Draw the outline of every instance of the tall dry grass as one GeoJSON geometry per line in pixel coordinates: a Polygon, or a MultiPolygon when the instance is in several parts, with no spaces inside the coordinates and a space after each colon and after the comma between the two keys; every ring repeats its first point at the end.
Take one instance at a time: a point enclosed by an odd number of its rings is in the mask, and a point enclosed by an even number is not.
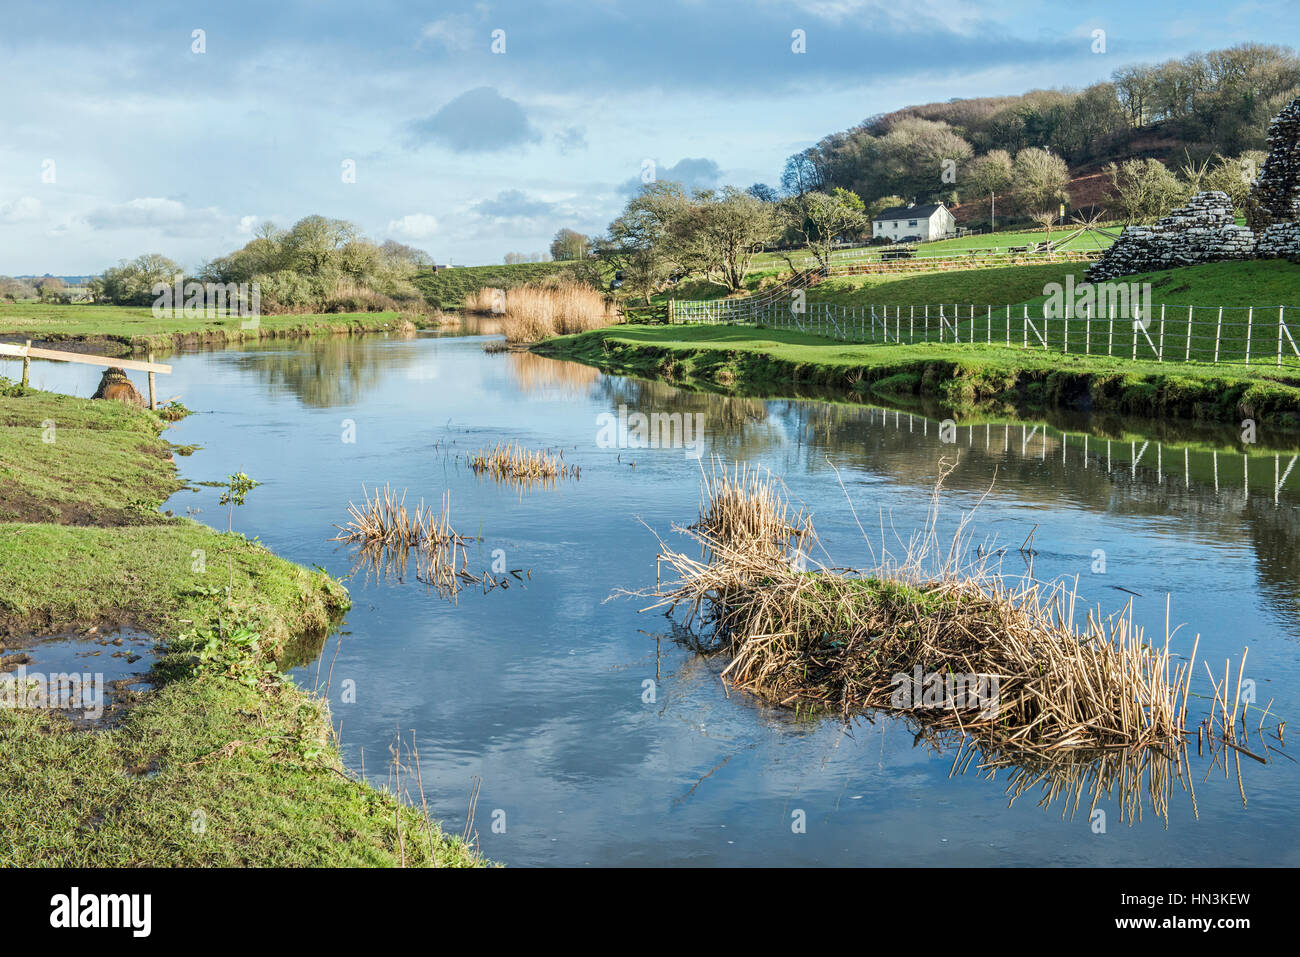
{"type": "Polygon", "coordinates": [[[484,287],[465,297],[464,307],[467,312],[479,314],[499,314],[505,311],[506,292],[502,289],[489,287],[484,287]]]}
{"type": "Polygon", "coordinates": [[[504,331],[508,342],[535,342],[556,335],[572,334],[610,325],[618,319],[617,309],[600,291],[584,284],[563,281],[554,283],[521,285],[506,291],[504,311],[504,331]]]}
{"type": "Polygon", "coordinates": [[[822,567],[804,572],[805,555],[818,543],[810,520],[787,505],[772,478],[742,470],[705,479],[702,519],[684,533],[704,547],[700,558],[662,543],[651,608],[686,611],[687,623],[705,623],[712,646],[732,658],[722,674],[736,685],[785,704],[810,705],[845,713],[862,709],[898,709],[899,674],[997,676],[996,707],[905,707],[927,726],[980,734],[1000,747],[1043,755],[1077,749],[1180,746],[1185,732],[1188,694],[1195,658],[1175,665],[1167,636],[1162,648],[1146,641],[1130,605],[1106,619],[1089,611],[1082,629],[1075,628],[1077,594],[1062,584],[1006,583],[1001,576],[958,559],[963,550],[955,543],[944,557],[930,528],[902,562],[884,561],[870,572],[822,567]],[[927,554],[940,559],[937,572],[922,574],[927,554]]]}

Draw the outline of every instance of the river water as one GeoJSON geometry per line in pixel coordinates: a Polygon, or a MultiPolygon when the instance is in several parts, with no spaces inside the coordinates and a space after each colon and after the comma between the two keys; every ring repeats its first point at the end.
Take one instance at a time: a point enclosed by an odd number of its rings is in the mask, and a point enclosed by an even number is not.
{"type": "MultiPolygon", "coordinates": [[[[1300,566],[1300,468],[1289,472],[1296,443],[1259,423],[1258,443],[1242,445],[1238,430],[1180,431],[1174,424],[1103,421],[959,422],[944,434],[935,415],[813,400],[764,400],[691,393],[526,354],[485,354],[483,335],[421,334],[414,337],[309,340],[178,355],[158,388],[198,412],[168,431],[168,439],[202,448],[178,463],[187,480],[207,482],[241,469],[262,483],[234,513],[234,527],[288,558],[345,577],[355,569],[350,548],[329,540],[364,487],[387,484],[434,505],[450,490],[453,525],[483,540],[469,549],[470,570],[525,569],[510,589],[465,590],[452,602],[413,579],[352,578],[353,609],[316,658],[293,670],[298,682],[328,694],[347,763],[377,784],[389,784],[393,742],[416,743],[429,812],[459,834],[477,788],[473,827],[485,855],[511,865],[719,865],[798,864],[1143,865],[1300,863],[1293,813],[1300,768],[1283,752],[1263,764],[1235,754],[1225,762],[1191,756],[1189,782],[1174,780],[1165,815],[1144,800],[1140,820],[1128,822],[1119,785],[1098,797],[1104,829],[1086,792],[1077,811],[1034,790],[1009,801],[1012,769],[952,775],[954,750],[928,746],[900,719],[880,714],[852,725],[795,715],[723,686],[719,659],[702,658],[676,641],[674,623],[618,592],[655,584],[657,539],[698,516],[700,471],[714,454],[769,467],[811,511],[829,556],[838,565],[868,566],[884,544],[894,550],[923,524],[941,458],[958,459],[941,499],[946,529],[988,492],[973,521],[980,540],[1007,547],[1004,570],[1024,573],[1019,547],[1032,532],[1038,578],[1078,577],[1081,596],[1110,614],[1132,600],[1138,621],[1162,642],[1168,594],[1179,655],[1201,634],[1200,656],[1217,666],[1249,646],[1247,677],[1284,720],[1300,712],[1297,577],[1300,566]],[[559,451],[582,471],[579,479],[522,491],[474,476],[465,455],[510,440],[559,451]],[[702,413],[702,460],[678,449],[601,448],[601,414],[630,411],[702,413]]],[[[96,370],[41,363],[32,384],[84,396],[95,389],[96,370]]],[[[165,507],[222,526],[219,489],[199,487],[177,493],[165,507]]]]}

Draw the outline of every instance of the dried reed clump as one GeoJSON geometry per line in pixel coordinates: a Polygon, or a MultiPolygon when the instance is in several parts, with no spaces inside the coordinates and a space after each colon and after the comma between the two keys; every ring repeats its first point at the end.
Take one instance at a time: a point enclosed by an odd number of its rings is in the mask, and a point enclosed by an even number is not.
{"type": "Polygon", "coordinates": [[[416,578],[437,588],[441,594],[454,596],[465,582],[481,583],[481,577],[472,575],[466,570],[467,554],[465,546],[474,540],[455,531],[450,522],[450,492],[444,492],[441,510],[436,512],[421,501],[412,512],[405,507],[405,491],[399,496],[386,485],[382,492],[376,487],[372,496],[363,485],[364,505],[347,504],[350,520],[336,527],[340,533],[331,540],[360,544],[357,567],[363,564],[375,570],[376,575],[396,574],[399,578],[404,575],[409,553],[414,552],[416,560],[416,578]]]}
{"type": "Polygon", "coordinates": [[[1183,735],[1192,661],[1173,667],[1167,641],[1162,651],[1149,646],[1133,621],[1131,605],[1105,621],[1089,613],[1084,631],[1073,628],[1075,595],[1063,586],[1006,586],[998,576],[950,565],[930,579],[918,575],[915,555],[899,566],[883,566],[870,575],[841,568],[802,572],[786,548],[771,544],[794,527],[812,544],[817,540],[810,522],[789,519],[772,483],[743,474],[706,481],[704,519],[686,533],[706,547],[703,560],[663,546],[652,608],[686,609],[688,623],[698,619],[710,625],[713,645],[732,657],[723,674],[735,684],[786,704],[810,704],[840,711],[906,708],[929,726],[982,734],[1000,746],[1041,753],[1074,749],[1176,744],[1183,735]],[[982,679],[972,708],[953,703],[953,683],[958,676],[982,679]],[[939,694],[934,702],[919,700],[922,674],[928,690],[937,675],[939,694]],[[913,675],[918,698],[911,700],[913,675]]]}
{"type": "Polygon", "coordinates": [[[702,475],[700,518],[694,527],[713,539],[727,542],[734,547],[749,547],[775,560],[786,558],[797,560],[812,533],[811,517],[801,509],[792,509],[781,492],[779,481],[769,472],[747,464],[736,464],[730,473],[718,456],[713,456],[709,473],[702,475]]]}
{"type": "Polygon", "coordinates": [[[538,483],[553,483],[559,480],[580,477],[580,467],[565,464],[562,453],[557,454],[542,450],[528,450],[510,441],[503,446],[499,444],[490,450],[483,450],[470,454],[467,464],[478,474],[485,474],[495,479],[529,484],[538,483]]]}
{"type": "Polygon", "coordinates": [[[499,288],[485,287],[465,296],[464,307],[467,312],[482,314],[499,314],[505,311],[506,294],[505,290],[499,288]]]}
{"type": "Polygon", "coordinates": [[[506,292],[504,308],[504,331],[508,342],[535,342],[552,336],[581,332],[610,325],[618,319],[617,309],[595,288],[577,282],[559,282],[551,284],[530,284],[514,287],[506,292]]]}

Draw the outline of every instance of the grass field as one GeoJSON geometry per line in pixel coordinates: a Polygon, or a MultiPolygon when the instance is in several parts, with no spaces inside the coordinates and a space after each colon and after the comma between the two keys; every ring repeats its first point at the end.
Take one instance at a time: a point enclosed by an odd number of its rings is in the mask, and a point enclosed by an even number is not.
{"type": "MultiPolygon", "coordinates": [[[[1043,231],[1011,231],[980,234],[914,244],[916,257],[945,257],[975,249],[998,249],[1004,251],[1010,248],[1045,242],[1049,239],[1058,244],[1073,232],[1074,227],[1053,229],[1050,237],[1043,231]]],[[[881,245],[858,247],[835,251],[832,255],[833,260],[878,259],[880,253],[895,247],[881,245]]],[[[1075,238],[1062,248],[1069,250],[1091,250],[1108,248],[1115,240],[1096,234],[1089,234],[1075,238]]],[[[755,255],[752,268],[759,271],[778,268],[788,268],[783,254],[778,252],[766,252],[755,255]]],[[[789,258],[797,263],[812,256],[805,250],[796,250],[789,253],[789,258]]]]}
{"type": "Polygon", "coordinates": [[[0,385],[0,671],[28,652],[38,673],[42,635],[84,635],[88,652],[101,647],[90,640],[127,625],[158,638],[153,685],[107,730],[81,731],[59,710],[0,708],[0,835],[0,866],[304,866],[473,865],[481,862],[464,845],[445,837],[422,813],[346,774],[323,701],[285,681],[280,672],[314,654],[349,602],[345,589],[327,575],[288,563],[247,538],[156,512],[159,504],[180,485],[159,418],[146,410],[0,385]]]}
{"type": "Polygon", "coordinates": [[[122,352],[166,351],[184,344],[235,342],[268,338],[384,331],[438,324],[436,318],[417,314],[404,315],[393,312],[321,314],[290,314],[259,317],[253,328],[243,328],[254,320],[176,316],[162,319],[153,316],[151,307],[136,307],[80,304],[64,305],[20,302],[0,304],[0,336],[57,342],[71,340],[101,340],[122,352]]]}

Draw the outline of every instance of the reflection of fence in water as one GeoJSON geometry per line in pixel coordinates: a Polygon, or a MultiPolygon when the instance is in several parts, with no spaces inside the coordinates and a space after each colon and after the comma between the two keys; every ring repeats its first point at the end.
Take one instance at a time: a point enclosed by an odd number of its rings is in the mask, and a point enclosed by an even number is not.
{"type": "Polygon", "coordinates": [[[1011,454],[1043,461],[1058,454],[1064,467],[1073,463],[1084,470],[1104,465],[1104,474],[1111,475],[1125,466],[1133,482],[1153,471],[1157,485],[1180,480],[1187,489],[1194,483],[1212,485],[1216,494],[1226,489],[1236,489],[1239,476],[1243,500],[1249,498],[1251,482],[1263,487],[1274,503],[1279,505],[1281,493],[1300,458],[1300,454],[1264,453],[1231,453],[1173,445],[1168,449],[1159,440],[1141,439],[1117,440],[1096,438],[1086,433],[1066,433],[1041,424],[961,425],[935,422],[925,417],[895,410],[868,408],[868,427],[879,425],[925,438],[932,436],[940,446],[978,448],[994,456],[1011,454]]]}

